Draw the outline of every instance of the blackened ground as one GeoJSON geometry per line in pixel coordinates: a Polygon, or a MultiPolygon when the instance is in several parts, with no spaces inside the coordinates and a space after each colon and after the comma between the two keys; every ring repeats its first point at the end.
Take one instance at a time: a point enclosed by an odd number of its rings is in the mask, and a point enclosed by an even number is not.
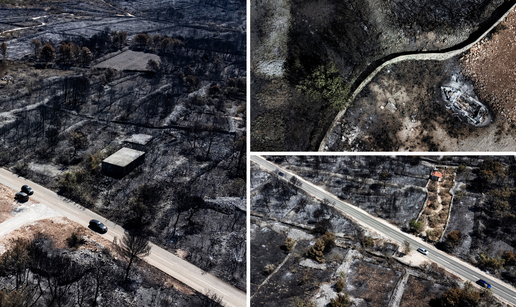
{"type": "Polygon", "coordinates": [[[283,246],[287,235],[277,233],[269,228],[265,227],[257,230],[251,241],[251,261],[252,265],[251,274],[251,295],[253,295],[257,289],[258,286],[267,278],[267,274],[265,271],[265,267],[271,264],[277,267],[286,258],[287,254],[283,246]]]}
{"type": "Polygon", "coordinates": [[[458,62],[459,56],[446,61],[407,61],[395,64],[385,68],[374,78],[358,96],[334,130],[328,150],[333,151],[353,150],[368,151],[483,151],[509,150],[513,145],[511,125],[496,118],[486,127],[473,127],[450,113],[444,106],[440,87],[454,78],[467,85],[472,83],[461,74],[458,62]],[[392,113],[388,108],[389,101],[397,108],[392,113]]]}
{"type": "MultiPolygon", "coordinates": [[[[352,84],[361,73],[373,62],[393,53],[443,49],[451,47],[462,42],[504,2],[500,0],[484,0],[479,3],[468,1],[458,7],[456,1],[436,0],[429,0],[408,4],[404,2],[348,0],[344,1],[330,0],[307,1],[303,0],[296,0],[291,3],[291,16],[288,34],[287,46],[279,46],[280,49],[289,48],[284,67],[285,77],[264,78],[253,71],[252,75],[251,146],[254,151],[316,151],[337,112],[324,107],[324,101],[315,101],[296,92],[295,86],[308,75],[319,65],[334,62],[345,82],[352,84]]],[[[253,32],[266,33],[271,30],[260,26],[268,26],[267,20],[272,14],[258,14],[256,19],[252,21],[253,32]]],[[[380,148],[398,148],[398,143],[388,138],[376,137],[380,148]]],[[[435,151],[439,148],[439,144],[426,141],[435,151]]],[[[259,54],[252,58],[253,63],[258,63],[262,60],[259,54]]],[[[380,124],[389,125],[390,121],[384,121],[380,124]]]]}

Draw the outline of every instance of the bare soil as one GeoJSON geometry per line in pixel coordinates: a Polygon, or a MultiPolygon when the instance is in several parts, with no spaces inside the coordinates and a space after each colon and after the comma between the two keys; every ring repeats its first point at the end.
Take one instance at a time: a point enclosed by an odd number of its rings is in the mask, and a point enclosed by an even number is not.
{"type": "Polygon", "coordinates": [[[261,228],[258,232],[254,234],[251,243],[251,263],[253,264],[253,268],[251,271],[251,295],[253,295],[258,286],[266,279],[267,275],[265,272],[265,266],[272,264],[277,268],[287,255],[288,255],[282,247],[286,239],[286,235],[277,233],[268,228],[261,228]]]}
{"type": "Polygon", "coordinates": [[[494,122],[485,127],[473,127],[452,114],[444,106],[440,88],[441,84],[456,80],[471,87],[471,82],[464,76],[460,74],[459,56],[446,61],[407,61],[395,64],[385,68],[375,77],[357,97],[334,130],[328,144],[328,151],[495,151],[506,151],[516,149],[515,135],[512,124],[495,117],[494,122]],[[388,103],[393,104],[397,109],[388,108],[388,103]]]}
{"type": "Polygon", "coordinates": [[[503,22],[494,29],[492,34],[470,49],[470,51],[461,58],[461,65],[463,69],[463,73],[474,81],[476,89],[482,100],[489,102],[499,118],[504,121],[513,122],[516,120],[516,49],[515,41],[516,27],[516,12],[514,9],[506,18],[503,22]]]}
{"type": "Polygon", "coordinates": [[[427,306],[430,300],[439,296],[447,289],[445,287],[432,281],[427,280],[410,275],[401,301],[399,307],[427,306]]]}
{"type": "Polygon", "coordinates": [[[1,223],[12,217],[11,213],[15,203],[14,198],[16,192],[2,184],[0,184],[0,223],[1,223]]]}
{"type": "Polygon", "coordinates": [[[368,302],[368,306],[375,307],[379,307],[386,306],[397,283],[403,272],[393,270],[387,267],[383,267],[375,264],[365,263],[358,260],[355,260],[350,269],[349,275],[347,279],[347,284],[346,288],[352,296],[362,298],[368,302]]]}
{"type": "Polygon", "coordinates": [[[110,67],[117,70],[121,71],[125,70],[138,71],[148,71],[147,64],[149,60],[153,59],[159,63],[160,59],[158,55],[150,53],[139,52],[130,50],[127,51],[106,60],[95,65],[94,68],[106,68],[110,67]]]}

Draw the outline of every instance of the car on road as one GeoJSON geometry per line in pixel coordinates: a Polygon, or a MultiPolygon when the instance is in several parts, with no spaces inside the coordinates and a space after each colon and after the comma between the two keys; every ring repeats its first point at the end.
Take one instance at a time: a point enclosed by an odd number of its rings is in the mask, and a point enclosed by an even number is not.
{"type": "Polygon", "coordinates": [[[279,171],[278,175],[283,177],[284,175],[284,173],[280,172],[279,171]]]}
{"type": "Polygon", "coordinates": [[[16,192],[14,199],[19,201],[22,202],[28,201],[29,197],[25,192],[18,192],[17,194],[16,192]]]}
{"type": "Polygon", "coordinates": [[[89,221],[89,227],[93,230],[103,233],[106,233],[108,230],[107,226],[106,226],[101,222],[97,220],[93,219],[89,221]]]}
{"type": "Polygon", "coordinates": [[[31,195],[35,194],[34,193],[34,191],[27,185],[23,185],[21,189],[21,191],[25,193],[30,196],[31,195]]]}
{"type": "Polygon", "coordinates": [[[491,287],[491,285],[485,281],[481,279],[479,279],[476,283],[481,286],[485,288],[486,288],[490,289],[491,287]]]}
{"type": "Polygon", "coordinates": [[[419,252],[423,254],[428,255],[428,251],[425,249],[420,247],[416,250],[419,252]]]}

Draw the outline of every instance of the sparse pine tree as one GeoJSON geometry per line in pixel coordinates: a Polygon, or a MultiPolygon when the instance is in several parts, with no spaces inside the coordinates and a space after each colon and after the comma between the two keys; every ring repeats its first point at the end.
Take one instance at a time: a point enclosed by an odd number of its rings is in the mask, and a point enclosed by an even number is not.
{"type": "Polygon", "coordinates": [[[56,53],[55,55],[55,50],[53,46],[51,44],[47,43],[41,48],[39,58],[45,62],[45,64],[47,64],[55,59],[56,53]]]}
{"type": "Polygon", "coordinates": [[[34,52],[34,56],[37,57],[39,54],[42,47],[42,45],[41,41],[37,39],[33,39],[30,44],[34,52]]]}

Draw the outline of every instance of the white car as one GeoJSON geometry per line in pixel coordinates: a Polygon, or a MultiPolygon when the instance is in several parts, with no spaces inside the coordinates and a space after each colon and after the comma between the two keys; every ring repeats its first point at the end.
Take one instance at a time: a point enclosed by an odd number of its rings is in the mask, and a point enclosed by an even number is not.
{"type": "Polygon", "coordinates": [[[419,252],[423,254],[428,255],[428,251],[425,249],[420,247],[416,250],[419,252]]]}

